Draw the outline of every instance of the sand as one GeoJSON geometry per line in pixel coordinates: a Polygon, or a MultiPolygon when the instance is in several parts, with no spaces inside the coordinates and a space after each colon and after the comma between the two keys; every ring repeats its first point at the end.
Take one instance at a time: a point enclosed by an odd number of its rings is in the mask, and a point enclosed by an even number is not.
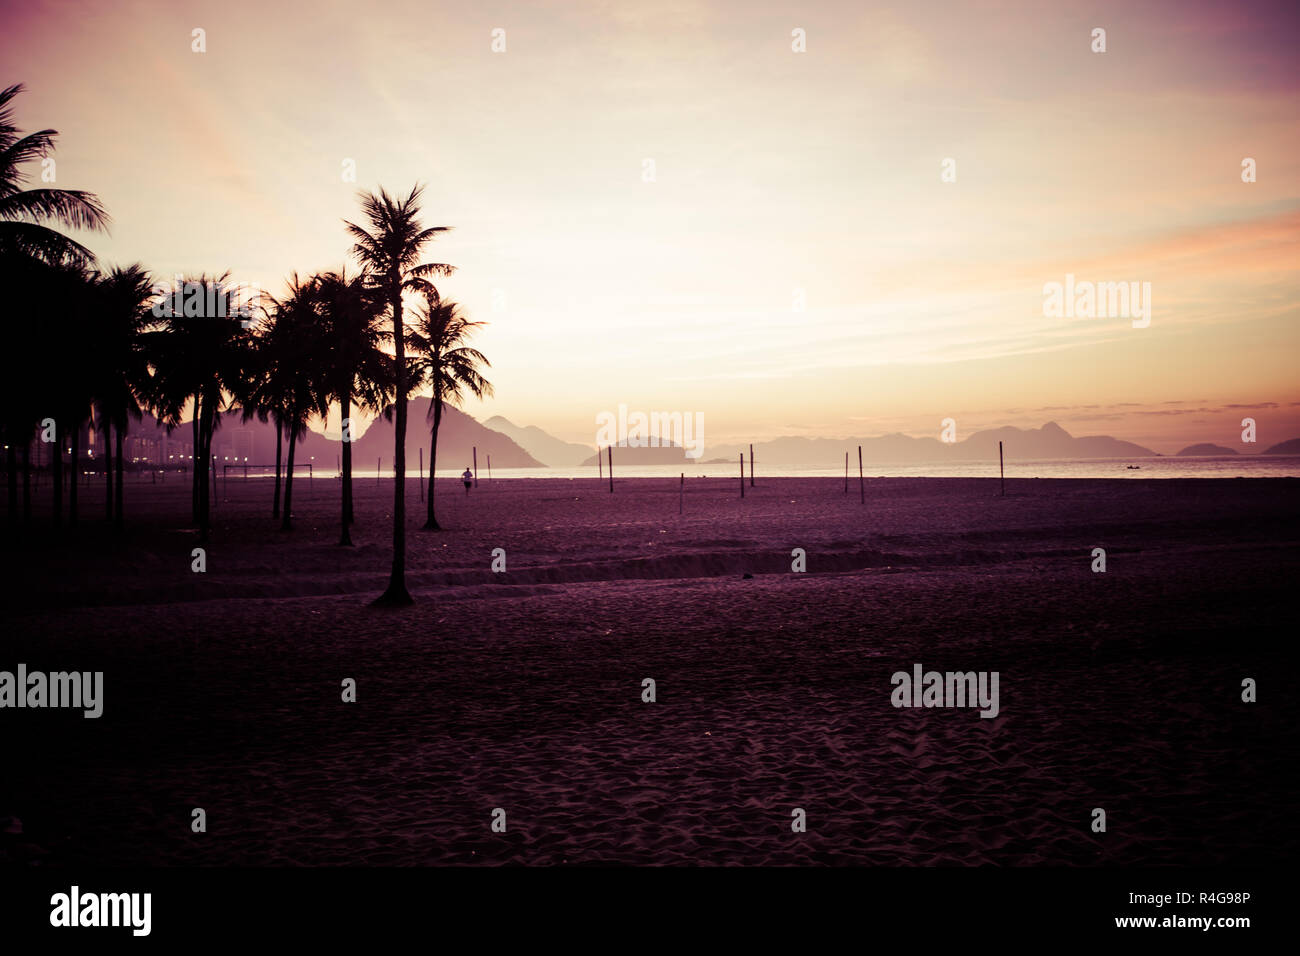
{"type": "Polygon", "coordinates": [[[217,502],[205,574],[192,573],[188,487],[175,478],[127,487],[127,532],[117,541],[102,527],[103,488],[83,489],[79,531],[21,537],[7,546],[1,668],[103,670],[104,714],[0,710],[6,772],[0,776],[0,861],[21,864],[916,864],[1255,864],[1293,858],[1297,845],[1290,667],[1300,509],[1298,480],[1013,480],[1000,498],[996,480],[890,479],[868,481],[866,506],[837,479],[760,479],[742,502],[735,478],[689,480],[680,517],[676,481],[620,479],[613,495],[597,479],[486,481],[468,498],[455,481],[439,479],[440,533],[419,532],[424,513],[411,480],[408,585],[419,603],[400,611],[367,608],[389,575],[391,482],[358,481],[354,548],[338,548],[338,481],[297,482],[294,532],[275,530],[268,481],[231,481],[217,502]],[[1000,672],[1000,716],[987,720],[971,709],[895,709],[890,676],[919,662],[927,669],[1000,672]],[[1241,680],[1259,680],[1259,703],[1241,702],[1241,680]],[[1091,572],[1092,548],[1107,549],[1107,573],[1091,572]],[[190,832],[193,807],[207,811],[207,833],[190,832]],[[792,548],[807,551],[807,573],[791,573],[792,548]],[[357,681],[357,703],[341,701],[343,679],[357,681]],[[1089,829],[1096,807],[1107,811],[1106,833],[1089,829]],[[507,572],[490,571],[494,548],[505,549],[507,572]],[[806,811],[807,832],[791,832],[793,809],[806,811]],[[506,811],[506,833],[491,831],[493,809],[506,811]],[[656,681],[656,702],[642,702],[643,678],[656,681]]]}

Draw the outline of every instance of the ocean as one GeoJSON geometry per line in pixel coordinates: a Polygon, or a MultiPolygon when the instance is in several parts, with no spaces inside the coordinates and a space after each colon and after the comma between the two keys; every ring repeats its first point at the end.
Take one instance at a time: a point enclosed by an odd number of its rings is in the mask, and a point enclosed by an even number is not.
{"type": "MultiPolygon", "coordinates": [[[[1300,477],[1300,456],[1241,455],[1209,457],[1164,457],[1113,459],[1029,460],[1007,461],[1005,473],[1008,479],[1041,478],[1227,478],[1300,477]]],[[[865,464],[865,477],[933,477],[950,478],[999,477],[997,460],[908,464],[865,464]]],[[[615,478],[675,478],[684,473],[688,477],[736,478],[739,464],[659,465],[621,466],[615,456],[615,478]]],[[[574,467],[566,468],[500,468],[492,470],[492,478],[554,478],[587,479],[601,477],[596,467],[574,467]]],[[[755,459],[755,477],[844,477],[843,465],[827,467],[781,465],[766,469],[761,459],[755,459]]],[[[458,478],[464,466],[437,472],[439,478],[458,478]]],[[[354,471],[354,477],[376,478],[374,469],[354,471]]],[[[856,460],[850,466],[850,479],[857,479],[856,460]]],[[[479,467],[480,482],[489,477],[485,467],[479,467]]],[[[408,469],[408,477],[418,478],[414,469],[408,469]]],[[[381,477],[391,477],[391,470],[386,470],[381,477]]]]}

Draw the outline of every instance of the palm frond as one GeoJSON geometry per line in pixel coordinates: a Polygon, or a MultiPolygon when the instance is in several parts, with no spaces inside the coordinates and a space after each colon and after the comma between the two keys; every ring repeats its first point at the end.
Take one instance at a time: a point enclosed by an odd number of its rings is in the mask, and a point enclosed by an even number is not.
{"type": "Polygon", "coordinates": [[[430,276],[450,276],[456,271],[456,267],[450,265],[439,263],[426,263],[414,267],[409,270],[410,275],[419,278],[424,278],[430,276]]]}
{"type": "Polygon", "coordinates": [[[44,157],[53,149],[56,130],[43,130],[18,138],[14,129],[6,141],[4,132],[0,130],[0,196],[8,195],[18,191],[26,177],[21,172],[18,167],[27,162],[44,157]]]}
{"type": "Polygon", "coordinates": [[[92,265],[97,261],[94,253],[73,239],[46,226],[34,223],[20,221],[0,223],[0,254],[13,254],[38,259],[53,265],[73,264],[92,265]]]}

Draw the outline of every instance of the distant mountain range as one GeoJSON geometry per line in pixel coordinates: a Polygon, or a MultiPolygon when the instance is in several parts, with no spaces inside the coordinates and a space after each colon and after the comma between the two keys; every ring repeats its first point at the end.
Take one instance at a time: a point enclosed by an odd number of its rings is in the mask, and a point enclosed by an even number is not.
{"type": "MultiPolygon", "coordinates": [[[[996,460],[1000,440],[1006,460],[1113,459],[1160,457],[1155,451],[1137,444],[1107,436],[1073,436],[1054,421],[1034,430],[1006,427],[979,431],[951,445],[932,437],[917,438],[899,433],[868,438],[822,439],[789,436],[754,444],[754,458],[770,467],[819,465],[826,466],[842,461],[846,450],[854,460],[858,444],[862,446],[864,462],[894,464],[996,460]]],[[[620,465],[681,465],[685,467],[735,462],[740,454],[748,456],[749,444],[722,443],[706,445],[705,457],[695,460],[687,458],[680,446],[638,447],[615,446],[615,470],[620,465]]],[[[488,423],[510,435],[536,457],[554,467],[597,467],[597,458],[588,446],[562,442],[537,427],[520,428],[499,417],[488,423]],[[563,449],[563,459],[555,453],[547,448],[563,449]],[[574,461],[580,451],[585,456],[574,461]]],[[[1214,456],[1239,454],[1234,449],[1203,442],[1181,450],[1179,456],[1214,456]]],[[[1258,454],[1271,455],[1300,455],[1300,438],[1273,446],[1258,454]]]]}
{"type": "MultiPolygon", "coordinates": [[[[923,463],[944,461],[997,460],[998,442],[1002,441],[1006,460],[1153,457],[1157,453],[1138,445],[1106,436],[1073,437],[1054,422],[1037,429],[999,428],[977,432],[958,442],[946,443],[931,437],[917,438],[901,434],[864,438],[827,439],[821,438],[785,437],[753,444],[755,460],[768,467],[834,465],[849,451],[851,460],[856,460],[856,449],[861,444],[864,462],[876,464],[923,463]]],[[[748,455],[748,445],[722,444],[706,446],[707,462],[688,459],[680,447],[630,448],[615,446],[615,469],[620,464],[682,464],[687,466],[736,460],[740,454],[748,455]]],[[[582,463],[596,467],[594,455],[582,463]]]]}
{"type": "Polygon", "coordinates": [[[549,434],[536,426],[521,427],[500,416],[494,416],[486,421],[484,425],[510,438],[530,455],[550,467],[570,467],[582,464],[589,459],[595,464],[593,454],[594,447],[564,441],[549,434]]]}
{"type": "MultiPolygon", "coordinates": [[[[897,464],[948,461],[997,460],[1000,440],[1006,460],[1151,457],[1155,452],[1133,443],[1106,436],[1073,437],[1053,421],[1037,429],[1021,429],[1010,426],[979,431],[957,442],[946,443],[932,437],[916,438],[900,434],[840,440],[784,438],[755,445],[755,457],[770,464],[793,464],[799,462],[837,462],[848,451],[853,462],[858,444],[862,446],[864,462],[897,464]]],[[[733,457],[725,452],[721,457],[733,457]]],[[[711,448],[710,452],[725,451],[711,448]]]]}
{"type": "MultiPolygon", "coordinates": [[[[479,472],[485,475],[489,455],[494,468],[544,467],[541,463],[506,435],[486,427],[472,417],[452,407],[444,406],[438,441],[438,469],[459,471],[473,463],[473,449],[477,447],[479,472]]],[[[274,465],[276,440],[274,425],[257,421],[241,422],[239,410],[225,413],[213,440],[213,455],[219,467],[226,462],[247,460],[252,465],[274,465]]],[[[372,470],[378,460],[385,471],[392,469],[394,448],[394,424],[380,417],[353,443],[353,469],[372,470]]],[[[432,403],[428,397],[416,397],[409,402],[406,442],[407,473],[416,475],[422,448],[426,473],[429,466],[430,429],[426,416],[432,403]]],[[[296,448],[296,463],[316,462],[332,471],[343,446],[339,438],[309,431],[296,448]]],[[[167,435],[165,428],[150,417],[140,424],[132,423],[129,438],[162,441],[179,455],[192,437],[188,422],[167,435]]],[[[287,460],[288,448],[283,449],[287,460]]]]}
{"type": "MultiPolygon", "coordinates": [[[[1157,457],[1157,453],[1142,446],[1108,436],[1072,436],[1054,421],[1034,430],[1008,427],[979,431],[953,444],[931,437],[916,438],[898,433],[868,438],[825,439],[790,436],[753,444],[759,469],[788,466],[834,466],[848,453],[852,463],[861,444],[865,464],[902,464],[997,460],[999,440],[1007,461],[1157,457]]],[[[496,468],[598,467],[593,447],[556,438],[536,426],[519,426],[499,415],[482,423],[455,408],[445,407],[439,436],[438,463],[442,470],[459,470],[471,464],[476,446],[480,473],[486,473],[488,455],[496,468]]],[[[226,413],[213,441],[217,463],[248,460],[251,465],[274,464],[275,434],[271,424],[240,421],[238,410],[226,413]]],[[[749,444],[706,445],[705,456],[690,460],[680,446],[638,447],[615,446],[614,465],[681,465],[686,468],[735,462],[740,453],[748,456],[749,444]]],[[[385,471],[392,468],[393,424],[380,417],[353,444],[354,468],[369,471],[378,460],[385,471]]],[[[407,469],[414,475],[423,448],[428,468],[430,398],[412,398],[408,410],[407,469]]],[[[319,461],[331,469],[342,450],[339,439],[310,431],[297,448],[296,462],[319,461]]],[[[164,428],[149,418],[143,424],[132,424],[130,439],[165,441],[167,450],[188,451],[190,429],[187,423],[167,436],[164,428]]],[[[1233,448],[1200,442],[1179,451],[1177,457],[1237,455],[1233,448]]],[[[1299,437],[1270,447],[1259,455],[1300,455],[1299,437]]]]}
{"type": "MultiPolygon", "coordinates": [[[[1236,455],[1241,454],[1235,449],[1211,443],[1199,443],[1187,447],[1176,453],[1176,457],[1207,457],[1236,455]]],[[[1300,455],[1300,438],[1281,442],[1255,454],[1260,455],[1300,455]]]]}
{"type": "Polygon", "coordinates": [[[1300,455],[1300,438],[1296,438],[1279,443],[1265,450],[1262,454],[1269,455],[1300,455]]]}

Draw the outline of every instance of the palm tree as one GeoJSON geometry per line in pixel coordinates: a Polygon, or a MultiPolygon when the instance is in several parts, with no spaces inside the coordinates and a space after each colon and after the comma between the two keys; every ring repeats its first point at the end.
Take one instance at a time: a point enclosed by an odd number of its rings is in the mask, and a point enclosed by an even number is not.
{"type": "Polygon", "coordinates": [[[147,381],[148,373],[141,338],[154,321],[148,309],[153,295],[150,277],[140,264],[123,267],[99,275],[96,280],[92,339],[89,343],[95,363],[92,388],[99,412],[99,426],[104,436],[105,462],[106,510],[109,518],[120,530],[123,520],[124,438],[132,416],[138,421],[142,417],[137,396],[147,381]],[[115,431],[116,452],[110,443],[115,431]],[[116,463],[115,481],[111,466],[116,463]]]}
{"type": "Polygon", "coordinates": [[[36,258],[52,264],[70,263],[89,265],[96,259],[88,249],[50,226],[106,231],[110,219],[97,197],[85,191],[50,188],[25,189],[28,176],[19,168],[24,164],[46,156],[53,150],[57,130],[47,129],[24,135],[14,124],[12,100],[25,89],[20,83],[0,91],[0,256],[13,254],[36,258]]]}
{"type": "Polygon", "coordinates": [[[465,344],[474,331],[487,323],[467,321],[455,302],[441,300],[437,291],[426,293],[424,307],[417,311],[416,329],[408,336],[414,357],[414,380],[411,391],[425,387],[432,388],[432,400],[429,413],[431,436],[430,479],[425,530],[440,530],[435,514],[434,498],[437,440],[444,404],[459,406],[466,391],[481,399],[493,393],[493,386],[480,374],[479,367],[490,367],[488,360],[477,350],[465,344]]]}
{"type": "MultiPolygon", "coordinates": [[[[94,262],[94,255],[85,247],[52,227],[106,231],[109,218],[97,197],[85,191],[50,188],[26,188],[29,177],[22,167],[31,162],[50,156],[58,132],[49,128],[25,135],[14,123],[13,100],[25,89],[19,83],[0,90],[0,260],[6,264],[2,272],[29,271],[36,262],[67,268],[48,276],[60,302],[66,323],[80,318],[87,276],[81,270],[94,262]]],[[[46,414],[57,407],[55,453],[52,460],[55,524],[61,523],[63,503],[63,442],[71,437],[73,453],[73,481],[69,495],[70,516],[76,522],[76,466],[80,448],[79,425],[90,412],[82,386],[70,364],[61,366],[58,373],[68,387],[66,394],[46,396],[46,414]]],[[[21,422],[25,402],[19,401],[19,407],[8,411],[5,430],[10,475],[9,494],[11,516],[16,513],[17,489],[15,478],[18,443],[22,443],[24,462],[24,491],[26,495],[31,420],[21,422]]],[[[67,356],[73,365],[81,356],[67,356]]]]}
{"type": "Polygon", "coordinates": [[[309,418],[322,407],[325,393],[319,353],[322,347],[319,332],[319,287],[316,278],[301,280],[295,272],[288,282],[289,293],[284,299],[272,301],[272,323],[265,336],[267,355],[275,362],[269,373],[269,391],[280,404],[278,416],[281,428],[287,431],[288,451],[281,530],[291,531],[293,481],[296,446],[305,435],[309,418]]]}
{"type": "Polygon", "coordinates": [[[284,424],[282,411],[286,403],[283,396],[276,391],[283,381],[276,375],[277,361],[274,351],[279,342],[269,336],[274,320],[272,315],[264,310],[265,324],[253,335],[245,379],[236,398],[241,408],[242,421],[247,422],[255,417],[262,422],[272,421],[275,429],[276,443],[272,518],[279,521],[281,514],[282,475],[284,424]]]}
{"type": "MultiPolygon", "coordinates": [[[[49,368],[38,362],[16,358],[42,355],[50,346],[48,327],[43,323],[19,320],[7,323],[5,329],[5,356],[9,359],[0,378],[0,426],[3,430],[7,466],[9,518],[11,529],[19,523],[19,471],[22,477],[21,522],[28,523],[31,517],[31,447],[40,419],[51,412],[55,395],[49,368]]],[[[6,289],[5,304],[7,314],[17,317],[42,315],[49,311],[49,291],[54,280],[54,270],[39,260],[17,255],[0,255],[0,288],[6,289]]]]}
{"type": "Polygon", "coordinates": [[[434,289],[427,277],[449,275],[454,269],[446,264],[417,264],[422,247],[449,227],[423,227],[418,218],[422,186],[416,184],[405,199],[392,198],[381,188],[378,193],[361,193],[361,205],[369,229],[344,221],[354,241],[353,255],[371,275],[375,286],[390,308],[394,348],[393,379],[395,399],[394,504],[393,559],[389,585],[383,595],[373,603],[377,606],[402,606],[414,603],[405,585],[405,504],[404,500],[407,399],[402,295],[404,291],[426,292],[434,289]]]}
{"type": "Polygon", "coordinates": [[[364,273],[349,277],[345,269],[320,276],[318,284],[323,321],[321,335],[327,349],[325,357],[326,400],[339,404],[342,430],[341,505],[341,546],[351,546],[349,526],[354,520],[352,486],[352,432],[350,419],[354,403],[357,408],[377,412],[386,404],[387,388],[393,377],[391,359],[379,347],[386,336],[378,324],[386,305],[383,298],[376,295],[374,282],[364,273]]]}
{"type": "Polygon", "coordinates": [[[55,303],[60,317],[59,334],[63,342],[75,343],[59,350],[57,367],[50,369],[49,382],[42,388],[48,408],[52,409],[56,427],[53,458],[53,519],[56,526],[62,524],[63,510],[64,453],[69,454],[68,512],[69,524],[76,527],[79,517],[79,483],[83,425],[90,417],[93,401],[94,352],[86,346],[95,337],[96,319],[94,306],[96,283],[94,275],[83,265],[74,262],[51,267],[46,295],[55,303]]]}
{"type": "Polygon", "coordinates": [[[179,310],[166,300],[155,309],[162,315],[156,327],[141,338],[149,373],[141,389],[152,410],[170,431],[181,424],[185,410],[190,409],[193,441],[192,468],[192,514],[201,541],[207,541],[210,529],[211,459],[212,439],[230,399],[243,392],[252,362],[252,332],[245,328],[239,317],[237,292],[228,285],[229,273],[216,278],[186,279],[175,294],[179,299],[184,292],[185,310],[179,310]],[[196,314],[187,308],[194,301],[202,302],[196,314]],[[216,314],[208,314],[207,304],[215,304],[216,314]]]}

